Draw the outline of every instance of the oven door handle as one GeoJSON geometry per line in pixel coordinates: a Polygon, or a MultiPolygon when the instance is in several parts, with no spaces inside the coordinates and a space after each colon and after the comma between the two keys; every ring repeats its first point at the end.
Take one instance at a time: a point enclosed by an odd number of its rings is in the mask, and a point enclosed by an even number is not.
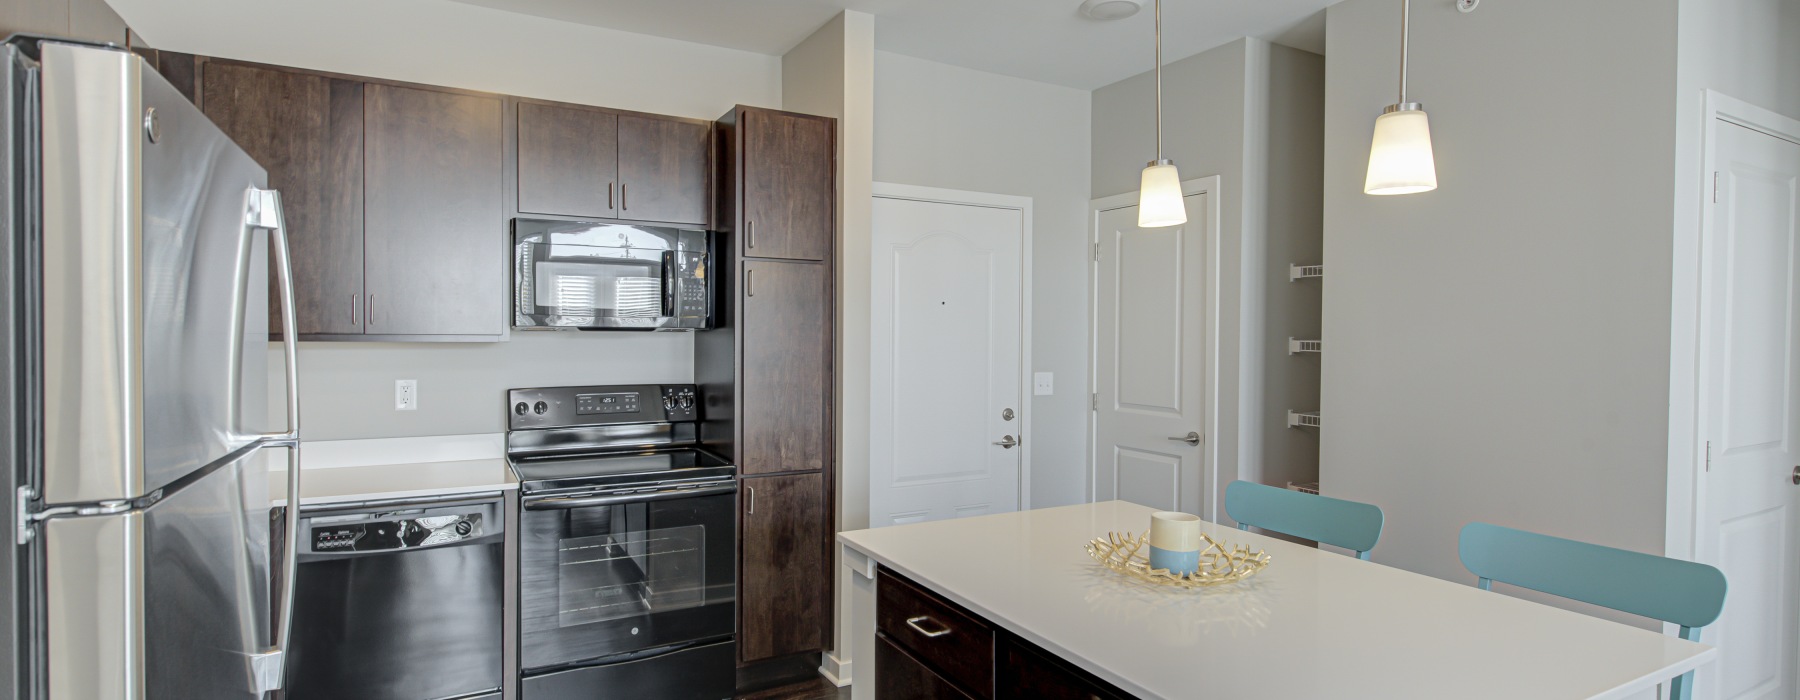
{"type": "Polygon", "coordinates": [[[661,262],[661,275],[662,317],[673,317],[677,315],[677,296],[679,292],[679,285],[675,277],[677,268],[674,251],[663,251],[661,262]]]}
{"type": "Polygon", "coordinates": [[[543,510],[566,509],[616,504],[654,501],[699,496],[735,493],[738,489],[734,483],[724,485],[694,488],[665,489],[656,491],[598,495],[594,496],[527,498],[521,503],[526,510],[543,510]]]}

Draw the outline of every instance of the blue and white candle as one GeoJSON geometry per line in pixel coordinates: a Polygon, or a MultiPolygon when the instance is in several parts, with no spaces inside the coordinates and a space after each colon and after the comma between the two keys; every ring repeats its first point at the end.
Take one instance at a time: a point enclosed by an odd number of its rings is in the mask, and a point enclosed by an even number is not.
{"type": "Polygon", "coordinates": [[[1151,569],[1166,569],[1173,574],[1189,574],[1198,572],[1202,540],[1200,533],[1200,517],[1182,512],[1157,512],[1152,514],[1149,542],[1150,546],[1149,561],[1151,569]]]}

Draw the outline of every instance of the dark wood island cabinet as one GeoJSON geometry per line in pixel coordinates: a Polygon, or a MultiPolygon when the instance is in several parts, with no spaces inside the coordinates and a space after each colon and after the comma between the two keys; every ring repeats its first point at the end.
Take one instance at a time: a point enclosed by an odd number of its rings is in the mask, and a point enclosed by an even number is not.
{"type": "Polygon", "coordinates": [[[912,581],[883,567],[877,572],[876,655],[876,697],[881,700],[1127,700],[1132,696],[1018,637],[912,581]]]}

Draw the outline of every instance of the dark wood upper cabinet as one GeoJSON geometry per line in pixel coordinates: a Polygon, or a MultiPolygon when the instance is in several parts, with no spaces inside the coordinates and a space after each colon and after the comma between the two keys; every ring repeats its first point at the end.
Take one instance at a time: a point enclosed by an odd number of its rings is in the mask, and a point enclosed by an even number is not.
{"type": "MultiPolygon", "coordinates": [[[[300,335],[362,333],[363,257],[363,83],[222,61],[206,62],[201,102],[204,113],[269,172],[269,186],[282,192],[294,278],[297,329],[300,335]]],[[[159,69],[186,79],[192,91],[193,57],[164,53],[159,69]]],[[[271,274],[271,329],[282,328],[276,275],[271,274]]]]}
{"type": "Polygon", "coordinates": [[[710,179],[711,164],[711,125],[704,122],[621,114],[618,118],[618,170],[621,192],[618,219],[707,226],[712,208],[710,179]]]}
{"type": "Polygon", "coordinates": [[[521,213],[600,218],[617,218],[616,191],[618,184],[618,119],[612,112],[521,102],[518,107],[518,208],[521,213]]]}
{"type": "Polygon", "coordinates": [[[739,236],[744,256],[824,261],[831,250],[835,231],[835,189],[836,121],[828,118],[770,110],[740,107],[737,116],[741,195],[739,236]]]}
{"type": "Polygon", "coordinates": [[[740,628],[738,643],[741,662],[752,662],[822,649],[831,602],[825,597],[825,545],[827,540],[822,475],[812,474],[744,478],[742,495],[740,628]]]}
{"type": "Polygon", "coordinates": [[[498,336],[505,332],[506,268],[504,173],[504,100],[499,97],[370,83],[364,87],[366,151],[365,196],[365,246],[366,324],[368,334],[498,336]]]}
{"type": "Polygon", "coordinates": [[[740,470],[746,475],[823,469],[830,425],[826,404],[829,390],[831,340],[827,324],[831,311],[829,266],[813,263],[766,260],[744,260],[741,317],[741,437],[737,457],[740,470]]]}
{"type": "Polygon", "coordinates": [[[709,227],[712,209],[711,124],[700,121],[621,112],[599,108],[520,102],[518,117],[518,210],[521,214],[637,221],[709,227]]]}

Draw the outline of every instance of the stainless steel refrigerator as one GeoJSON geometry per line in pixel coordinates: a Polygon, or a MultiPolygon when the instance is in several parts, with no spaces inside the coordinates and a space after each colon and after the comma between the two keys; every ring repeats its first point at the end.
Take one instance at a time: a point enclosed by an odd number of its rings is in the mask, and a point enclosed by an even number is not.
{"type": "MultiPolygon", "coordinates": [[[[140,58],[117,48],[17,37],[3,44],[4,182],[0,184],[0,325],[5,328],[0,377],[0,448],[13,553],[0,562],[0,587],[8,615],[0,686],[21,698],[66,700],[259,698],[280,683],[290,585],[270,579],[294,571],[272,560],[271,534],[284,529],[271,521],[269,478],[284,462],[290,493],[297,490],[298,417],[292,340],[274,362],[286,362],[282,429],[269,422],[269,294],[282,301],[285,338],[292,339],[292,296],[278,194],[265,189],[267,173],[140,58]],[[269,285],[271,254],[279,284],[269,285]]],[[[295,533],[290,508],[284,536],[295,533]]]]}

